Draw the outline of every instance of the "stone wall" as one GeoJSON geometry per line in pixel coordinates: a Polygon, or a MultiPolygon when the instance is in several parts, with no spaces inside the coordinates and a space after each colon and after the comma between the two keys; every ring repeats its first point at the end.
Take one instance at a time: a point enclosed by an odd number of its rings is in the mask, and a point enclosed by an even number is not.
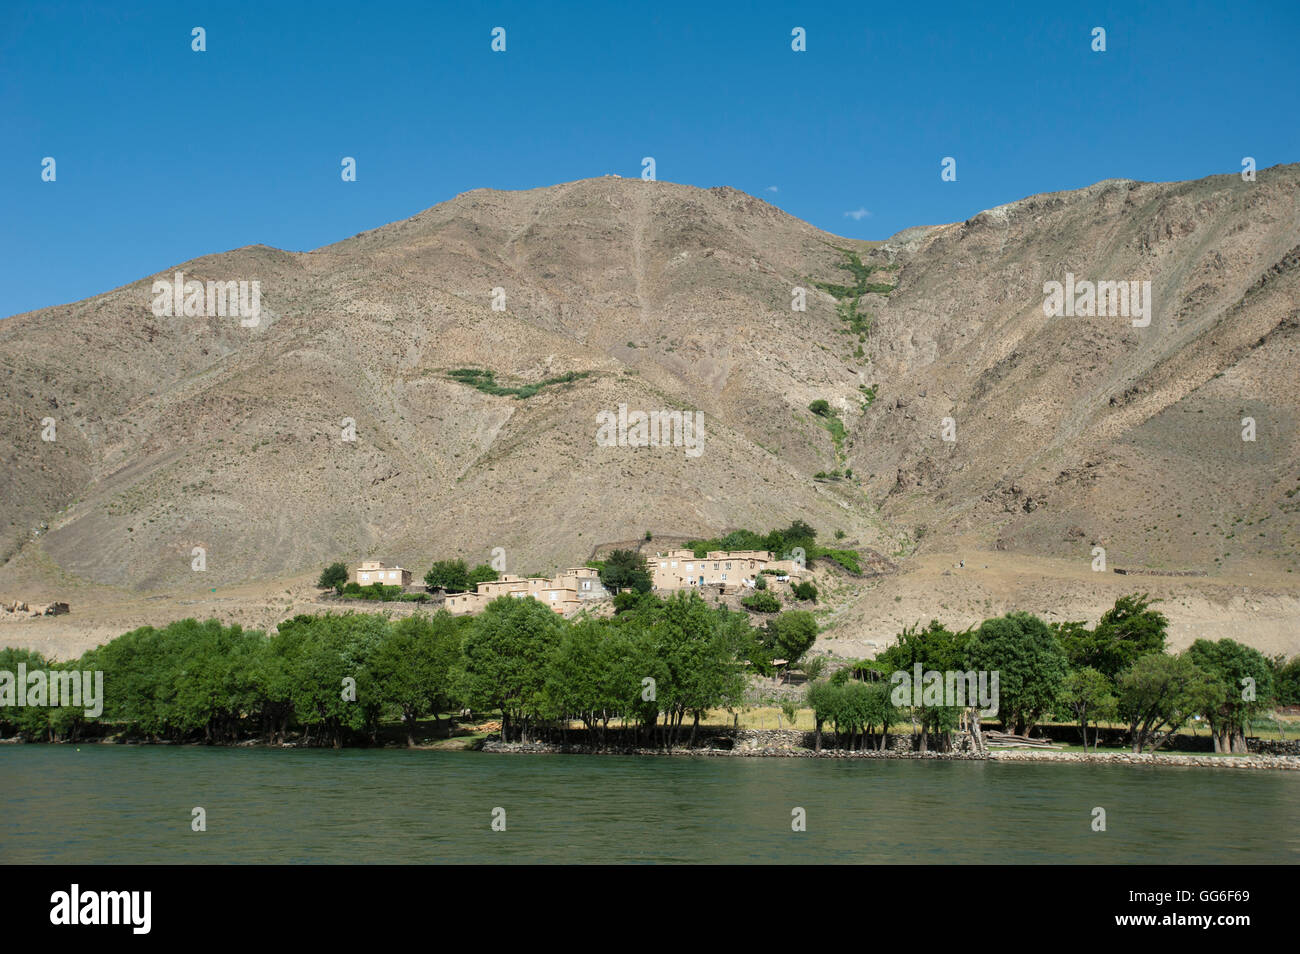
{"type": "Polygon", "coordinates": [[[1249,752],[1253,754],[1300,756],[1300,739],[1276,740],[1265,740],[1251,737],[1247,737],[1246,741],[1249,752]]]}

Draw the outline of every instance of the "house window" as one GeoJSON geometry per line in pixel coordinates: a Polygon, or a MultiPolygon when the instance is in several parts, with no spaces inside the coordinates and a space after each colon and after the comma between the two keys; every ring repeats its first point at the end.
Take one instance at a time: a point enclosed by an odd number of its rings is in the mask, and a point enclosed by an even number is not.
{"type": "Polygon", "coordinates": [[[721,577],[723,581],[727,581],[727,574],[723,572],[722,577],[721,577]]]}
{"type": "Polygon", "coordinates": [[[730,570],[732,565],[729,561],[727,564],[726,562],[726,569],[730,570]]]}
{"type": "Polygon", "coordinates": [[[590,588],[590,582],[588,581],[584,581],[583,584],[583,589],[589,590],[590,588]]]}
{"type": "Polygon", "coordinates": [[[685,568],[688,573],[693,571],[693,564],[687,564],[685,568]]]}
{"type": "Polygon", "coordinates": [[[363,581],[369,581],[369,573],[361,573],[359,578],[363,581]]]}
{"type": "Polygon", "coordinates": [[[674,561],[671,564],[672,569],[677,567],[677,563],[678,562],[674,561]]]}

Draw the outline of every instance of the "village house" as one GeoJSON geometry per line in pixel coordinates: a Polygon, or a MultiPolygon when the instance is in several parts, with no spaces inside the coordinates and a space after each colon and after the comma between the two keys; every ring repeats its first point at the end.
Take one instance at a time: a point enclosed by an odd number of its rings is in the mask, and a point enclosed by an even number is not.
{"type": "MultiPolygon", "coordinates": [[[[648,562],[654,588],[663,592],[703,586],[720,586],[733,590],[753,587],[755,579],[765,569],[774,569],[786,574],[797,574],[804,569],[791,560],[775,560],[770,551],[709,551],[704,558],[696,558],[691,549],[677,549],[658,554],[648,562]]],[[[608,597],[610,592],[600,583],[598,571],[585,565],[561,569],[553,578],[531,577],[504,574],[497,580],[478,583],[475,592],[448,594],[441,605],[449,612],[458,615],[480,612],[491,601],[503,596],[518,598],[533,597],[564,616],[578,610],[583,602],[608,597]]]]}
{"type": "Polygon", "coordinates": [[[581,603],[578,587],[568,583],[579,578],[561,575],[555,579],[541,578],[523,578],[505,573],[499,580],[477,583],[476,592],[448,595],[443,604],[447,611],[455,615],[480,611],[492,600],[505,595],[516,598],[533,597],[562,615],[577,609],[581,603]]]}
{"type": "Polygon", "coordinates": [[[553,578],[557,586],[576,590],[579,600],[590,600],[604,598],[610,594],[600,581],[598,571],[592,567],[584,566],[564,568],[553,578]]]}
{"type": "Polygon", "coordinates": [[[654,587],[659,590],[675,590],[693,587],[718,585],[737,588],[753,585],[753,581],[762,570],[774,562],[771,551],[710,551],[702,558],[697,558],[691,549],[672,549],[656,555],[654,559],[649,561],[654,587]]]}
{"type": "Polygon", "coordinates": [[[394,565],[390,566],[381,561],[375,560],[365,560],[354,572],[354,581],[363,587],[378,583],[388,586],[410,586],[412,579],[412,571],[394,565]]]}

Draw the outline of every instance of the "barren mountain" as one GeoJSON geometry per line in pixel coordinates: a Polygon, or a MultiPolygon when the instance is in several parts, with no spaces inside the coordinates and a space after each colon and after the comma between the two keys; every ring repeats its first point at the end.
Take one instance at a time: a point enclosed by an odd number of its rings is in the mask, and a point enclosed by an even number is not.
{"type": "MultiPolygon", "coordinates": [[[[422,573],[432,559],[459,554],[477,562],[502,546],[510,572],[544,571],[585,559],[598,544],[643,534],[698,536],[743,526],[762,530],[798,518],[920,571],[964,550],[1060,571],[1059,605],[1098,603],[1093,547],[1104,547],[1110,570],[1198,571],[1187,587],[1247,587],[1277,603],[1270,644],[1295,644],[1300,437],[1296,429],[1300,349],[1300,165],[1263,169],[1254,183],[1230,175],[1171,185],[1110,180],[1079,191],[1033,196],[952,225],[911,229],[882,244],[839,239],[739,191],[607,177],[517,193],[477,189],[404,220],[307,254],[256,246],[185,262],[93,299],[0,321],[0,500],[0,597],[54,598],[73,590],[116,601],[221,588],[284,587],[333,560],[382,555],[422,573]],[[180,273],[189,281],[260,281],[261,318],[154,316],[152,284],[180,273]],[[1124,316],[1047,316],[1043,283],[1068,280],[1151,283],[1150,323],[1143,328],[1124,316]],[[598,414],[698,409],[704,422],[701,448],[598,446],[598,414]],[[830,406],[839,425],[808,410],[820,398],[830,406]],[[193,547],[205,548],[207,572],[191,570],[193,547]],[[791,310],[793,289],[806,288],[806,311],[791,310]],[[489,392],[545,384],[529,396],[489,392]],[[491,383],[453,370],[491,370],[491,383]]],[[[833,623],[851,641],[882,626],[870,587],[847,586],[833,623]]],[[[983,608],[991,598],[971,593],[955,616],[983,608]]]]}

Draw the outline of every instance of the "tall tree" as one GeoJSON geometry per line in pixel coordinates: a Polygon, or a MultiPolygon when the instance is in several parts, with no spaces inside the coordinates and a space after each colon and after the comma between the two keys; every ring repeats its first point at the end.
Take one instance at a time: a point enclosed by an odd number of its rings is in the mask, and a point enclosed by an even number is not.
{"type": "MultiPolygon", "coordinates": [[[[1071,671],[1064,680],[1061,692],[1061,705],[1079,724],[1085,752],[1088,750],[1088,725],[1115,715],[1117,701],[1112,690],[1112,683],[1104,674],[1090,667],[1071,671]]],[[[1094,736],[1094,749],[1097,740],[1094,736]]]]}
{"type": "Polygon", "coordinates": [[[1176,656],[1161,653],[1142,656],[1119,679],[1118,714],[1129,723],[1130,743],[1135,754],[1148,747],[1153,751],[1159,748],[1196,713],[1203,711],[1217,697],[1217,688],[1213,679],[1198,667],[1185,655],[1176,656]]]}
{"type": "Polygon", "coordinates": [[[652,587],[652,579],[647,567],[645,557],[638,552],[629,550],[615,550],[609,554],[599,572],[601,583],[612,592],[631,588],[642,593],[649,592],[652,587]]]}
{"type": "Polygon", "coordinates": [[[341,562],[335,562],[326,567],[322,572],[318,580],[317,586],[323,589],[332,588],[339,592],[349,579],[349,572],[346,565],[341,562]]]}
{"type": "Polygon", "coordinates": [[[985,621],[972,635],[967,648],[968,659],[973,669],[999,673],[999,713],[1004,725],[1019,735],[1025,735],[1054,704],[1068,670],[1068,662],[1053,633],[1041,619],[1028,613],[1018,612],[985,621]]]}
{"type": "Polygon", "coordinates": [[[557,651],[565,628],[565,621],[548,607],[531,597],[518,598],[503,596],[494,600],[473,620],[462,640],[461,681],[470,703],[477,708],[500,708],[503,716],[502,738],[508,742],[516,729],[522,741],[527,742],[529,730],[545,707],[544,689],[553,654],[557,651]]]}
{"type": "Polygon", "coordinates": [[[1247,753],[1245,734],[1251,718],[1266,710],[1273,701],[1274,687],[1274,672],[1267,658],[1257,650],[1226,638],[1214,642],[1203,639],[1196,640],[1187,651],[1188,657],[1214,681],[1214,698],[1207,704],[1205,715],[1209,721],[1216,752],[1247,753]]]}
{"type": "Polygon", "coordinates": [[[471,622],[469,617],[453,617],[443,609],[432,616],[414,615],[389,626],[389,631],[375,649],[370,665],[378,694],[385,704],[396,708],[401,717],[409,746],[414,746],[417,721],[422,714],[435,713],[450,706],[452,692],[451,671],[459,655],[463,628],[471,622]]]}
{"type": "Polygon", "coordinates": [[[463,559],[436,561],[425,576],[425,585],[431,589],[441,589],[448,593],[457,593],[467,591],[470,587],[469,571],[463,559]]]}

